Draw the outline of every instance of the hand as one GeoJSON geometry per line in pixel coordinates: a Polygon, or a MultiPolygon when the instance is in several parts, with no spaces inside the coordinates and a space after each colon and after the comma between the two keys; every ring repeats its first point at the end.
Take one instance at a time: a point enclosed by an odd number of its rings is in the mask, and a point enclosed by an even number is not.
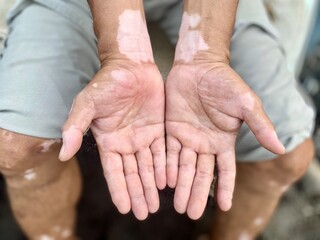
{"type": "Polygon", "coordinates": [[[108,66],[102,67],[87,87],[77,95],[74,101],[73,107],[63,128],[63,145],[60,156],[60,160],[66,160],[72,157],[80,148],[84,132],[90,126],[97,143],[106,180],[114,203],[121,213],[126,213],[132,209],[136,217],[141,220],[147,218],[148,212],[152,213],[157,211],[159,207],[159,198],[156,186],[162,190],[166,184],[166,177],[165,166],[166,162],[165,153],[164,124],[164,90],[163,81],[157,67],[152,63],[143,63],[139,64],[127,61],[108,62],[108,66]]]}
{"type": "Polygon", "coordinates": [[[167,143],[167,181],[170,188],[175,188],[174,205],[176,210],[180,213],[187,211],[190,218],[195,219],[199,218],[203,213],[212,181],[215,163],[218,165],[217,201],[220,208],[226,211],[230,209],[234,187],[235,175],[235,143],[237,134],[243,121],[247,123],[259,142],[270,151],[280,154],[284,153],[284,148],[280,142],[270,121],[264,112],[261,101],[234,71],[227,64],[191,64],[176,64],[170,72],[166,85],[166,121],[167,143]]]}

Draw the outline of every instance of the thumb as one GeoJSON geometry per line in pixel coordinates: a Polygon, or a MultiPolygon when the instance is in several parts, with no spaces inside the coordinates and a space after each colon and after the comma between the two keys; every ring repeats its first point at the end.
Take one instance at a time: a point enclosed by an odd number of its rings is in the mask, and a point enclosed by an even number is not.
{"type": "Polygon", "coordinates": [[[67,120],[64,125],[62,131],[63,143],[62,147],[60,151],[59,158],[62,161],[66,161],[72,158],[77,152],[81,146],[84,133],[86,132],[92,121],[95,113],[94,103],[86,91],[85,89],[80,92],[74,100],[72,107],[67,120]]]}
{"type": "Polygon", "coordinates": [[[274,127],[264,110],[259,98],[255,103],[253,108],[251,110],[244,113],[244,120],[255,136],[258,141],[263,147],[272,152],[276,154],[285,154],[285,148],[279,140],[274,127]]]}

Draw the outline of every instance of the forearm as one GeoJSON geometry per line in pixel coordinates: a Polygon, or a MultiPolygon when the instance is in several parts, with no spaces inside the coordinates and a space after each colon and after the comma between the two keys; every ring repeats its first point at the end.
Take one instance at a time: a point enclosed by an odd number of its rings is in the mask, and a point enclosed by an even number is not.
{"type": "Polygon", "coordinates": [[[176,52],[176,61],[182,61],[187,62],[196,59],[209,59],[216,61],[229,62],[229,53],[231,37],[233,32],[238,0],[184,0],[184,13],[181,26],[179,39],[176,52]]]}
{"type": "Polygon", "coordinates": [[[109,60],[112,59],[126,58],[135,62],[146,62],[153,61],[152,51],[145,18],[143,4],[143,0],[118,0],[114,1],[98,0],[88,0],[92,12],[94,24],[94,29],[98,42],[98,48],[100,59],[103,64],[109,60]]]}

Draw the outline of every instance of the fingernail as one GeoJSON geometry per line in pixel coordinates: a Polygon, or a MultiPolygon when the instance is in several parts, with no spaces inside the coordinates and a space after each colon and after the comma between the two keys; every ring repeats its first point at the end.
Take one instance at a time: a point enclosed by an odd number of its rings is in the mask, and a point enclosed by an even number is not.
{"type": "Polygon", "coordinates": [[[286,149],[284,145],[280,142],[282,149],[283,153],[287,152],[286,151],[286,149]]]}
{"type": "Polygon", "coordinates": [[[60,161],[66,161],[67,159],[66,160],[64,154],[65,156],[65,154],[67,142],[66,137],[66,135],[63,131],[62,136],[62,140],[63,144],[60,151],[59,156],[60,161]]]}
{"type": "Polygon", "coordinates": [[[63,159],[65,150],[65,144],[64,142],[60,151],[59,156],[60,161],[65,161],[65,159],[63,159]]]}
{"type": "Polygon", "coordinates": [[[285,154],[286,150],[284,146],[281,142],[276,132],[274,132],[274,134],[276,138],[277,139],[279,144],[278,143],[279,149],[279,153],[281,154],[285,154]]]}

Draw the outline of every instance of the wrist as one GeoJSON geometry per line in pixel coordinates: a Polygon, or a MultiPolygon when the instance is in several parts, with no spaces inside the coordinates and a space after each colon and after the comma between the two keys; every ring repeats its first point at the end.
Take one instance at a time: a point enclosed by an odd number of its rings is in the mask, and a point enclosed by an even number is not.
{"type": "Polygon", "coordinates": [[[177,44],[175,62],[184,61],[182,62],[201,61],[205,61],[209,60],[213,62],[222,62],[229,63],[230,55],[230,45],[237,5],[237,0],[218,0],[214,1],[202,0],[201,1],[185,0],[184,3],[184,12],[179,35],[179,40],[177,44]]]}
{"type": "Polygon", "coordinates": [[[98,50],[101,64],[111,58],[126,58],[135,62],[153,62],[153,57],[151,45],[146,23],[143,7],[143,0],[119,0],[115,1],[95,0],[89,0],[89,2],[93,16],[94,28],[98,43],[98,50]]]}
{"type": "Polygon", "coordinates": [[[117,29],[115,38],[101,37],[98,41],[98,46],[100,58],[101,62],[105,61],[110,58],[114,57],[125,58],[137,63],[146,62],[152,62],[154,61],[150,39],[145,21],[139,10],[124,10],[122,14],[119,17],[119,25],[117,29]]]}

